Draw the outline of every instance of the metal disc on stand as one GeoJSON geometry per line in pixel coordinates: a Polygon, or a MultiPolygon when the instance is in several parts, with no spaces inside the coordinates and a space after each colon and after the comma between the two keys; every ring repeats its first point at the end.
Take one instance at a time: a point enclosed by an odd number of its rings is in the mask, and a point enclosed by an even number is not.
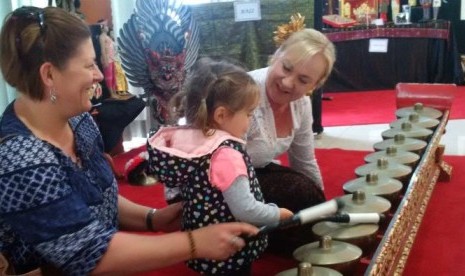
{"type": "Polygon", "coordinates": [[[357,265],[362,255],[362,250],[358,247],[349,243],[334,240],[329,236],[324,236],[319,241],[304,245],[296,249],[293,254],[294,258],[300,262],[308,262],[317,266],[321,266],[333,269],[345,275],[353,275],[357,265]]]}
{"type": "Polygon", "coordinates": [[[317,266],[312,266],[310,263],[306,262],[301,262],[297,268],[288,269],[277,274],[275,275],[277,276],[342,276],[342,274],[335,270],[329,268],[317,266]]]}

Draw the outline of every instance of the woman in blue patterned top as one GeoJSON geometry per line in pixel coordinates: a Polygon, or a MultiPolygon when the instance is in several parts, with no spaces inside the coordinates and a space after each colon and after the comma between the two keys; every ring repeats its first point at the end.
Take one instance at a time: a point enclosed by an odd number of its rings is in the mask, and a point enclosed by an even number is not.
{"type": "Polygon", "coordinates": [[[0,34],[0,65],[4,79],[19,92],[19,97],[6,108],[0,120],[0,252],[9,260],[10,274],[20,274],[40,268],[43,274],[60,274],[73,275],[131,273],[150,270],[193,258],[225,259],[245,246],[244,241],[235,237],[242,234],[252,235],[257,233],[258,229],[250,225],[242,223],[221,224],[187,232],[177,232],[163,235],[149,236],[119,231],[174,231],[180,228],[180,204],[174,204],[157,211],[134,203],[118,195],[117,184],[110,168],[103,155],[102,139],[92,118],[88,112],[91,108],[90,95],[95,84],[104,78],[95,63],[95,55],[88,27],[82,20],[58,8],[21,7],[7,16],[0,34]]]}

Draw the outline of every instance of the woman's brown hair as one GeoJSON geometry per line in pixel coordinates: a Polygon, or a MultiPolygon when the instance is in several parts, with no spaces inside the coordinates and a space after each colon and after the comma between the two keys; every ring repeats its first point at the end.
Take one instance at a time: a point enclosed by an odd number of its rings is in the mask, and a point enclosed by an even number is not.
{"type": "Polygon", "coordinates": [[[24,6],[7,15],[0,33],[0,66],[3,76],[7,83],[32,99],[41,101],[44,97],[44,89],[39,72],[40,66],[45,62],[50,62],[59,69],[65,69],[67,65],[68,60],[76,54],[77,50],[81,43],[90,37],[90,32],[88,26],[78,17],[69,13],[62,9],[54,7],[40,8],[28,6],[24,6]]]}

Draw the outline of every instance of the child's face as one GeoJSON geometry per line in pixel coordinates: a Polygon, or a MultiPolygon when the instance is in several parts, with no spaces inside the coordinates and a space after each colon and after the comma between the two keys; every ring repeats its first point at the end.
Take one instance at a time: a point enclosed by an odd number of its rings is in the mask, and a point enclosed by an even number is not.
{"type": "Polygon", "coordinates": [[[256,104],[250,107],[242,109],[234,113],[229,112],[225,119],[219,128],[222,130],[227,132],[233,136],[242,139],[248,130],[250,122],[253,112],[257,105],[256,104]]]}

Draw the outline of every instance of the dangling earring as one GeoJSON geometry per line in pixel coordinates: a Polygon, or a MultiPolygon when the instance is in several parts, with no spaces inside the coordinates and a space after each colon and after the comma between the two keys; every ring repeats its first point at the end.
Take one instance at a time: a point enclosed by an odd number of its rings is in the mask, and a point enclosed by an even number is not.
{"type": "Polygon", "coordinates": [[[52,87],[49,91],[50,97],[51,102],[54,104],[56,103],[57,99],[56,94],[55,96],[54,90],[52,87]]]}

